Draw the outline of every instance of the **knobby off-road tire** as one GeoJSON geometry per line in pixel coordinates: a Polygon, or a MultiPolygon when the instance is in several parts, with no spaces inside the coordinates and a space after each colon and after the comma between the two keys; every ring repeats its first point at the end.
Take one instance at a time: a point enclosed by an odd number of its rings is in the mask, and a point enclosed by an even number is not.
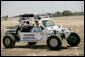
{"type": "Polygon", "coordinates": [[[15,39],[13,35],[12,34],[8,34],[4,36],[3,40],[3,44],[5,47],[6,48],[13,48],[15,45],[15,39]]]}
{"type": "Polygon", "coordinates": [[[73,32],[74,33],[71,33],[67,39],[68,44],[71,46],[76,46],[80,43],[80,39],[79,35],[73,32]]]}
{"type": "Polygon", "coordinates": [[[56,36],[50,36],[47,41],[47,46],[52,50],[56,50],[60,49],[60,48],[62,44],[61,40],[56,36]]]}

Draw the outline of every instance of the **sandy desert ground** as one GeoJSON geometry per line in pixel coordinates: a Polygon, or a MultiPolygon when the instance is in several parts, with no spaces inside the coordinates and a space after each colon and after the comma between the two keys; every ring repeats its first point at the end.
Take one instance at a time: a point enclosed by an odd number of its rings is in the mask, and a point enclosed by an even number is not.
{"type": "Polygon", "coordinates": [[[55,20],[53,20],[56,24],[56,25],[60,26],[58,25],[63,25],[65,27],[69,27],[73,28],[74,31],[78,33],[81,39],[81,40],[80,44],[76,47],[71,47],[67,44],[66,40],[63,40],[63,43],[61,49],[57,51],[52,50],[48,49],[47,44],[46,46],[46,42],[39,42],[34,46],[30,46],[25,42],[17,42],[14,48],[8,49],[4,48],[3,43],[2,45],[2,41],[4,34],[5,28],[8,26],[13,26],[18,24],[19,23],[15,20],[2,21],[1,24],[1,56],[84,56],[84,16],[78,16],[74,17],[64,17],[52,18],[55,20]]]}

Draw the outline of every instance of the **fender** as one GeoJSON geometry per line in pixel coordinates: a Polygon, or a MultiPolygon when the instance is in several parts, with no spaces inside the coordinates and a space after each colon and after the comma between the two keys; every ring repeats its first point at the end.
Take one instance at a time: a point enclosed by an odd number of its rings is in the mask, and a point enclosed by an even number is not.
{"type": "Polygon", "coordinates": [[[50,36],[46,39],[48,40],[49,37],[53,37],[54,37],[54,36],[60,38],[58,39],[62,40],[60,36],[56,35],[51,35],[53,36],[50,36]]]}
{"type": "Polygon", "coordinates": [[[4,38],[5,37],[10,37],[14,42],[15,40],[15,39],[13,35],[11,34],[5,34],[4,38]]]}

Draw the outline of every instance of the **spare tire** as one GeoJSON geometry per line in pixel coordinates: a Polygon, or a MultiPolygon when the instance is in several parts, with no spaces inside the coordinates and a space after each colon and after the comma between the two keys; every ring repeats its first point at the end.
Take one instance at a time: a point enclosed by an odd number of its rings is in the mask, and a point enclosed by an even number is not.
{"type": "Polygon", "coordinates": [[[67,43],[71,46],[76,46],[80,43],[80,39],[79,35],[73,32],[68,36],[67,41],[67,43]]]}

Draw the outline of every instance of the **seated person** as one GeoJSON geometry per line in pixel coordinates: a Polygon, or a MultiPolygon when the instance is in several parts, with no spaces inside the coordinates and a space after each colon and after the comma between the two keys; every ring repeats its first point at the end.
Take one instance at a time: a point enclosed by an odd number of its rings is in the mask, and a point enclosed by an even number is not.
{"type": "Polygon", "coordinates": [[[41,32],[41,27],[40,29],[38,21],[35,21],[36,26],[34,28],[33,26],[32,32],[41,32]]]}

